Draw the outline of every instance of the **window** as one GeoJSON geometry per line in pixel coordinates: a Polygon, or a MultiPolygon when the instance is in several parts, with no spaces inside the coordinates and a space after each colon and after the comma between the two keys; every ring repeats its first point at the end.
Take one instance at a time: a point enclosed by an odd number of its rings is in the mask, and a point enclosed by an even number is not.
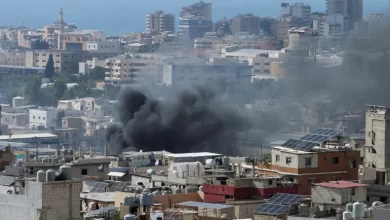
{"type": "Polygon", "coordinates": [[[38,118],[39,119],[41,119],[40,115],[38,118]]]}
{"type": "Polygon", "coordinates": [[[356,168],[356,160],[351,160],[350,163],[350,168],[356,168]]]}
{"type": "Polygon", "coordinates": [[[45,120],[45,117],[43,117],[43,120],[45,120]]]}
{"type": "Polygon", "coordinates": [[[272,185],[273,184],[273,180],[271,179],[268,180],[268,185],[272,185]]]}
{"type": "Polygon", "coordinates": [[[339,162],[339,157],[332,157],[332,164],[338,164],[339,162]]]}
{"type": "Polygon", "coordinates": [[[291,164],[292,160],[292,158],[290,157],[286,157],[286,164],[291,164]]]}
{"type": "Polygon", "coordinates": [[[312,162],[311,164],[312,160],[311,158],[305,158],[305,166],[311,166],[312,162]]]}
{"type": "Polygon", "coordinates": [[[33,116],[33,119],[35,119],[35,116],[33,116]]]}
{"type": "Polygon", "coordinates": [[[88,175],[87,169],[82,169],[81,171],[81,175],[88,175]]]}
{"type": "Polygon", "coordinates": [[[356,188],[351,188],[351,196],[355,196],[356,192],[356,188]]]}
{"type": "Polygon", "coordinates": [[[275,161],[278,162],[280,161],[280,155],[276,155],[275,157],[275,161]]]}

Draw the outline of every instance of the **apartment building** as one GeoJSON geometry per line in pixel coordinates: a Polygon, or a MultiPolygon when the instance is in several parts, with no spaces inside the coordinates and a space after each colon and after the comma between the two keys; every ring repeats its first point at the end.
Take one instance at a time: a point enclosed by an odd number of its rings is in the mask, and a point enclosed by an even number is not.
{"type": "Polygon", "coordinates": [[[231,23],[231,29],[233,34],[235,34],[241,32],[247,32],[253,34],[260,34],[261,28],[260,26],[261,18],[252,14],[246,14],[244,15],[239,15],[232,18],[231,23]]]}
{"type": "Polygon", "coordinates": [[[104,40],[102,41],[88,41],[86,44],[86,51],[97,52],[120,53],[122,52],[121,42],[119,41],[108,41],[104,40]]]}
{"type": "Polygon", "coordinates": [[[105,40],[104,32],[95,30],[74,30],[76,31],[68,32],[64,32],[60,34],[60,44],[61,48],[59,48],[60,50],[75,51],[86,51],[87,49],[87,43],[90,41],[101,41],[105,40]]]}
{"type": "Polygon", "coordinates": [[[94,68],[99,67],[105,67],[106,62],[104,61],[106,60],[98,60],[98,59],[94,57],[92,60],[88,60],[85,62],[79,62],[79,71],[77,71],[81,74],[89,74],[94,68]]]}
{"type": "Polygon", "coordinates": [[[149,68],[154,64],[156,60],[152,58],[137,57],[133,57],[122,55],[117,57],[111,58],[106,60],[106,69],[108,70],[106,73],[106,80],[119,81],[131,81],[135,75],[139,73],[141,75],[148,71],[149,68]]]}
{"type": "Polygon", "coordinates": [[[55,127],[56,125],[58,110],[54,108],[41,108],[39,109],[30,109],[29,112],[29,127],[35,129],[33,128],[37,129],[38,127],[42,126],[47,129],[51,127],[55,127]]]}
{"type": "Polygon", "coordinates": [[[386,141],[390,138],[390,131],[387,126],[390,122],[390,113],[389,109],[383,106],[372,106],[368,105],[366,108],[365,143],[365,161],[364,166],[369,167],[375,168],[377,172],[377,177],[376,184],[387,184],[390,180],[390,161],[388,156],[390,152],[390,142],[386,141]]]}
{"type": "Polygon", "coordinates": [[[175,31],[175,16],[172,14],[166,14],[162,11],[156,11],[156,12],[149,14],[146,15],[146,27],[145,29],[147,33],[151,33],[154,35],[159,35],[163,33],[164,32],[170,32],[174,33],[175,31]]]}
{"type": "MultiPolygon", "coordinates": [[[[354,181],[358,180],[358,164],[360,160],[360,152],[349,147],[345,147],[337,141],[337,137],[333,136],[324,136],[316,131],[311,134],[304,136],[300,139],[291,139],[281,146],[272,147],[271,152],[272,160],[270,164],[260,162],[258,165],[260,173],[271,174],[277,174],[289,177],[291,182],[298,184],[298,194],[307,195],[311,195],[311,184],[332,181],[345,180],[354,181]],[[311,139],[313,138],[320,141],[304,141],[306,138],[311,139]]],[[[319,129],[317,131],[332,132],[330,129],[324,130],[319,129]]],[[[338,136],[336,130],[332,133],[338,136]]]]}
{"type": "Polygon", "coordinates": [[[310,26],[311,20],[311,6],[303,3],[296,3],[291,5],[288,3],[281,3],[281,17],[292,16],[295,20],[294,26],[302,27],[306,26],[310,26]]]}
{"type": "Polygon", "coordinates": [[[10,128],[24,127],[29,124],[28,113],[26,112],[15,109],[10,109],[5,111],[3,110],[1,113],[1,124],[6,124],[10,128]]]}
{"type": "Polygon", "coordinates": [[[24,52],[19,52],[13,51],[9,52],[3,51],[4,52],[0,52],[0,65],[17,66],[25,66],[26,53],[24,52]]]}
{"type": "Polygon", "coordinates": [[[72,74],[78,73],[79,62],[84,62],[93,59],[94,57],[100,60],[104,60],[110,57],[117,55],[119,53],[101,52],[80,51],[76,51],[42,50],[36,50],[32,51],[26,51],[26,67],[41,67],[45,68],[47,62],[50,55],[53,55],[54,64],[56,72],[72,74]]]}
{"type": "Polygon", "coordinates": [[[178,34],[185,39],[193,40],[194,39],[203,37],[206,32],[210,32],[213,30],[212,13],[212,3],[205,3],[204,1],[200,1],[197,3],[195,3],[189,6],[182,7],[180,14],[179,27],[178,34]]]}
{"type": "Polygon", "coordinates": [[[274,31],[275,31],[274,35],[276,36],[276,40],[282,42],[284,42],[287,38],[288,31],[291,27],[292,29],[292,22],[291,17],[280,17],[275,20],[275,27],[274,31]]]}
{"type": "Polygon", "coordinates": [[[185,17],[191,15],[196,15],[200,16],[206,20],[212,20],[212,3],[206,3],[202,0],[198,2],[188,6],[182,7],[180,13],[180,17],[185,17]]]}
{"type": "Polygon", "coordinates": [[[363,21],[363,0],[327,0],[326,4],[327,6],[327,12],[328,18],[330,18],[334,16],[347,16],[349,21],[349,28],[354,29],[356,25],[357,24],[363,21]]]}

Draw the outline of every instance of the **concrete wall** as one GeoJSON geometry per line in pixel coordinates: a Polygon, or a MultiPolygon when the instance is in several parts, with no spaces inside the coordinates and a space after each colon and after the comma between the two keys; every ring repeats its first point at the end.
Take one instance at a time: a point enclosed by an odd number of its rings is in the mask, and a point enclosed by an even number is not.
{"type": "Polygon", "coordinates": [[[271,150],[272,158],[272,164],[299,169],[300,168],[314,168],[318,167],[318,154],[309,154],[311,153],[305,154],[299,154],[286,152],[280,151],[277,149],[273,149],[271,150]],[[311,166],[306,166],[305,164],[306,158],[311,158],[311,166]],[[289,164],[286,163],[287,158],[291,158],[291,163],[289,164]],[[277,156],[279,156],[279,161],[277,161],[277,156]]]}
{"type": "Polygon", "coordinates": [[[71,180],[69,181],[47,182],[43,184],[42,207],[43,220],[49,220],[53,219],[60,220],[80,220],[80,194],[82,190],[82,180],[71,180]]]}
{"type": "Polygon", "coordinates": [[[251,218],[253,214],[254,210],[258,208],[260,204],[261,204],[265,201],[260,200],[258,201],[254,200],[244,201],[231,201],[227,200],[226,203],[226,204],[230,205],[234,205],[234,218],[236,219],[240,219],[251,218]]]}
{"type": "Polygon", "coordinates": [[[26,182],[25,194],[21,195],[9,194],[0,194],[0,207],[1,219],[18,220],[37,220],[38,214],[38,209],[42,209],[42,184],[37,182],[26,182]]]}
{"type": "Polygon", "coordinates": [[[341,189],[337,188],[333,188],[318,186],[313,186],[312,189],[312,203],[316,205],[322,204],[335,205],[344,205],[352,201],[364,201],[366,200],[367,192],[366,187],[356,187],[355,190],[355,195],[351,195],[352,188],[343,188],[341,189]]]}
{"type": "Polygon", "coordinates": [[[103,179],[104,180],[108,180],[109,164],[86,164],[82,165],[73,165],[72,168],[72,178],[82,178],[82,171],[85,170],[87,171],[87,176],[97,176],[103,179]],[[98,170],[99,165],[103,165],[103,170],[98,170]]]}
{"type": "Polygon", "coordinates": [[[234,216],[234,207],[221,209],[207,208],[199,207],[198,210],[198,216],[206,217],[221,218],[221,216],[225,214],[230,218],[234,216]]]}
{"type": "Polygon", "coordinates": [[[254,216],[253,214],[252,220],[287,220],[287,215],[281,216],[264,215],[255,214],[254,216]]]}
{"type": "Polygon", "coordinates": [[[138,182],[142,182],[145,187],[150,187],[152,186],[151,179],[151,178],[144,177],[140,176],[132,175],[131,178],[131,185],[137,185],[138,182]]]}

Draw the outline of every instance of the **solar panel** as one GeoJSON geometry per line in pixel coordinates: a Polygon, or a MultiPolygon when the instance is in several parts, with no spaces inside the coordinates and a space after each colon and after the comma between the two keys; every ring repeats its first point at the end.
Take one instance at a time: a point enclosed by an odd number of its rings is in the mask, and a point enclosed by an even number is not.
{"type": "Polygon", "coordinates": [[[317,142],[307,141],[294,139],[290,139],[281,146],[285,147],[290,148],[292,149],[305,151],[309,151],[313,149],[313,147],[317,146],[318,144],[317,142]]]}
{"type": "Polygon", "coordinates": [[[299,202],[302,198],[302,196],[300,195],[291,194],[277,193],[272,197],[268,200],[273,203],[277,203],[289,205],[295,204],[299,202]]]}
{"type": "Polygon", "coordinates": [[[324,128],[320,128],[322,129],[318,129],[310,133],[313,134],[318,134],[324,136],[332,137],[337,135],[343,131],[339,129],[332,129],[324,128]]]}
{"type": "Polygon", "coordinates": [[[15,177],[7,176],[0,176],[0,185],[7,186],[8,186],[12,185],[15,181],[15,177]]]}
{"type": "Polygon", "coordinates": [[[124,191],[123,190],[126,184],[125,182],[114,182],[111,186],[107,191],[108,192],[124,191]]]}
{"type": "Polygon", "coordinates": [[[289,208],[290,207],[286,205],[282,205],[270,203],[262,203],[255,211],[255,212],[260,213],[276,215],[280,215],[286,212],[289,208]]]}
{"type": "Polygon", "coordinates": [[[99,182],[95,184],[90,191],[90,193],[95,192],[105,192],[105,190],[108,184],[107,183],[103,183],[99,182]]]}

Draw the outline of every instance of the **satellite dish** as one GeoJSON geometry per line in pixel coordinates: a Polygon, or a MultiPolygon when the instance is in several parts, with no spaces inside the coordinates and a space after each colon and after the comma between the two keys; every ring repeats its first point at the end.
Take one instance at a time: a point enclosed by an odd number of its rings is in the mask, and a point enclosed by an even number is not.
{"type": "Polygon", "coordinates": [[[161,161],[157,160],[155,162],[155,166],[158,166],[160,162],[161,161]]]}

